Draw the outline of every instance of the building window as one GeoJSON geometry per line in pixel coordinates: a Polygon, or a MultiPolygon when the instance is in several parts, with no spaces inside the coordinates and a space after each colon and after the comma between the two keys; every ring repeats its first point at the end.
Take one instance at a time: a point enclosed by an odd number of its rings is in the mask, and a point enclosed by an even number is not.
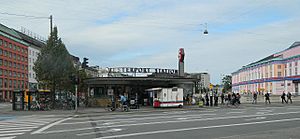
{"type": "Polygon", "coordinates": [[[281,77],[281,72],[278,72],[278,77],[281,77]]]}
{"type": "Polygon", "coordinates": [[[1,40],[0,38],[0,46],[2,46],[3,42],[2,38],[1,40]]]}

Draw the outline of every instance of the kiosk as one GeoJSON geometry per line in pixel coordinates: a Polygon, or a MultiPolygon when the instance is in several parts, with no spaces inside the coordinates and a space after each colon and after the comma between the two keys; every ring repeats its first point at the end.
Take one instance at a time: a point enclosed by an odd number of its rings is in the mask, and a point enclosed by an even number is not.
{"type": "Polygon", "coordinates": [[[24,91],[20,90],[16,90],[14,91],[13,92],[12,107],[13,110],[24,110],[24,91]]]}

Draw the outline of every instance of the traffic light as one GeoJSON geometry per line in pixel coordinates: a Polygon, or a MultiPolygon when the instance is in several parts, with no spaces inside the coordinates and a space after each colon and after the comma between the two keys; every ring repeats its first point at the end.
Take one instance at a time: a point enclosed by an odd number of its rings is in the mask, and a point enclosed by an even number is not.
{"type": "Polygon", "coordinates": [[[83,57],[85,58],[83,58],[82,68],[84,68],[88,67],[88,58],[83,57]]]}

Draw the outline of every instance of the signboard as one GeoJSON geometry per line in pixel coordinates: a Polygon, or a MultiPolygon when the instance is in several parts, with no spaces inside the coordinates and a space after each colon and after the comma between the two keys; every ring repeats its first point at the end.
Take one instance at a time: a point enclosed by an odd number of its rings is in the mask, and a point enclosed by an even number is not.
{"type": "Polygon", "coordinates": [[[180,47],[178,56],[179,62],[184,62],[185,53],[184,52],[184,48],[181,48],[180,47]]]}
{"type": "Polygon", "coordinates": [[[177,74],[178,71],[174,69],[168,69],[152,68],[140,68],[124,67],[117,67],[115,68],[107,68],[108,72],[111,73],[162,73],[173,74],[177,74]]]}

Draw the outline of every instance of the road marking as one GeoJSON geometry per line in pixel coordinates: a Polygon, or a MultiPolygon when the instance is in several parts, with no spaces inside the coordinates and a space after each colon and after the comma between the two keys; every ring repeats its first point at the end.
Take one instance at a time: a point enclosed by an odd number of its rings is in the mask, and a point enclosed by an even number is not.
{"type": "Polygon", "coordinates": [[[13,136],[9,137],[1,137],[0,139],[12,139],[16,138],[16,136],[13,136]]]}
{"type": "MultiPolygon", "coordinates": [[[[27,132],[32,130],[30,129],[23,129],[25,130],[20,130],[6,131],[1,131],[1,134],[4,133],[8,133],[21,132],[27,132]]],[[[1,136],[2,135],[0,135],[0,136],[1,136]]]]}
{"type": "Polygon", "coordinates": [[[217,128],[228,127],[237,126],[250,125],[259,124],[270,123],[285,122],[292,121],[296,121],[300,120],[300,118],[291,118],[293,119],[288,119],[272,120],[268,121],[252,122],[246,123],[230,124],[213,126],[201,127],[186,128],[180,129],[162,130],[157,131],[141,132],[127,134],[117,135],[103,137],[97,138],[94,139],[101,139],[118,138],[124,137],[137,136],[145,135],[156,134],[166,133],[177,132],[188,131],[193,130],[206,129],[217,128]]]}
{"type": "Polygon", "coordinates": [[[1,122],[0,125],[43,125],[47,123],[34,123],[27,121],[29,122],[22,122],[17,121],[13,122],[1,122]]]}
{"type": "Polygon", "coordinates": [[[176,118],[179,120],[185,120],[189,118],[187,118],[176,118]]]}
{"type": "Polygon", "coordinates": [[[300,113],[300,111],[295,111],[297,112],[292,112],[276,113],[272,113],[261,115],[245,115],[237,116],[219,117],[208,118],[202,119],[204,118],[198,119],[191,119],[185,120],[161,121],[156,122],[138,123],[133,124],[115,125],[108,126],[90,127],[74,129],[59,130],[55,130],[49,131],[41,132],[38,134],[44,134],[57,133],[70,132],[86,130],[89,130],[97,128],[97,129],[106,128],[127,127],[130,126],[150,125],[157,124],[177,123],[184,122],[192,122],[201,121],[218,120],[230,119],[239,118],[255,117],[262,116],[269,116],[278,115],[295,114],[300,113]]]}
{"type": "Polygon", "coordinates": [[[75,116],[63,119],[50,124],[45,126],[46,127],[40,128],[40,129],[33,132],[30,134],[37,134],[41,133],[45,130],[49,129],[51,127],[56,125],[60,123],[71,119],[77,116],[76,114],[75,116]]]}
{"type": "Polygon", "coordinates": [[[18,127],[20,126],[16,127],[8,128],[0,129],[0,134],[1,133],[3,133],[1,131],[12,130],[25,129],[32,129],[37,128],[37,126],[33,127],[18,127]]]}
{"type": "Polygon", "coordinates": [[[0,137],[7,136],[12,136],[21,135],[25,133],[23,132],[24,133],[19,133],[7,134],[0,134],[0,137]]]}
{"type": "MultiPolygon", "coordinates": [[[[159,119],[164,119],[179,118],[184,117],[181,115],[174,115],[172,116],[164,116],[152,117],[154,116],[150,117],[144,117],[136,118],[132,118],[126,119],[129,121],[133,120],[135,121],[140,120],[144,120],[159,119]]],[[[125,120],[123,119],[112,119],[108,120],[95,120],[91,121],[93,120],[78,122],[63,123],[59,123],[59,125],[67,125],[78,124],[82,124],[94,122],[103,122],[118,121],[125,120]]],[[[217,114],[194,114],[192,115],[183,115],[186,117],[195,117],[195,116],[200,118],[202,116],[215,115],[217,114]]]]}
{"type": "Polygon", "coordinates": [[[246,111],[242,111],[238,112],[228,112],[225,114],[240,114],[245,112],[246,111]]]}
{"type": "Polygon", "coordinates": [[[254,117],[256,118],[246,119],[245,120],[245,121],[249,121],[258,120],[266,119],[266,117],[254,117]]]}
{"type": "MultiPolygon", "coordinates": [[[[98,118],[101,119],[107,118],[111,118],[111,120],[115,120],[112,118],[124,118],[131,117],[129,118],[133,117],[138,118],[136,117],[141,117],[146,118],[142,116],[146,116],[148,117],[159,116],[163,116],[170,115],[170,113],[164,113],[164,112],[153,114],[138,114],[132,115],[128,112],[127,111],[125,115],[113,115],[97,116],[98,115],[94,116],[93,114],[93,116],[98,118]]],[[[76,117],[78,118],[74,118],[73,120],[89,120],[92,118],[90,117],[76,117]]],[[[208,113],[215,112],[218,110],[209,110],[205,111],[199,111],[202,113],[208,113]]],[[[85,122],[87,121],[83,121],[85,122]]]]}
{"type": "Polygon", "coordinates": [[[258,111],[263,112],[273,112],[273,109],[269,110],[262,110],[262,109],[258,111]]]}
{"type": "MultiPolygon", "coordinates": [[[[124,123],[132,123],[137,121],[122,121],[120,122],[109,122],[101,124],[103,125],[110,125],[124,123]]],[[[94,120],[94,122],[95,122],[95,121],[94,120]]]]}
{"type": "Polygon", "coordinates": [[[123,130],[121,129],[111,129],[106,131],[90,132],[88,133],[75,134],[78,136],[82,136],[96,134],[101,134],[108,133],[119,132],[123,130]]]}

